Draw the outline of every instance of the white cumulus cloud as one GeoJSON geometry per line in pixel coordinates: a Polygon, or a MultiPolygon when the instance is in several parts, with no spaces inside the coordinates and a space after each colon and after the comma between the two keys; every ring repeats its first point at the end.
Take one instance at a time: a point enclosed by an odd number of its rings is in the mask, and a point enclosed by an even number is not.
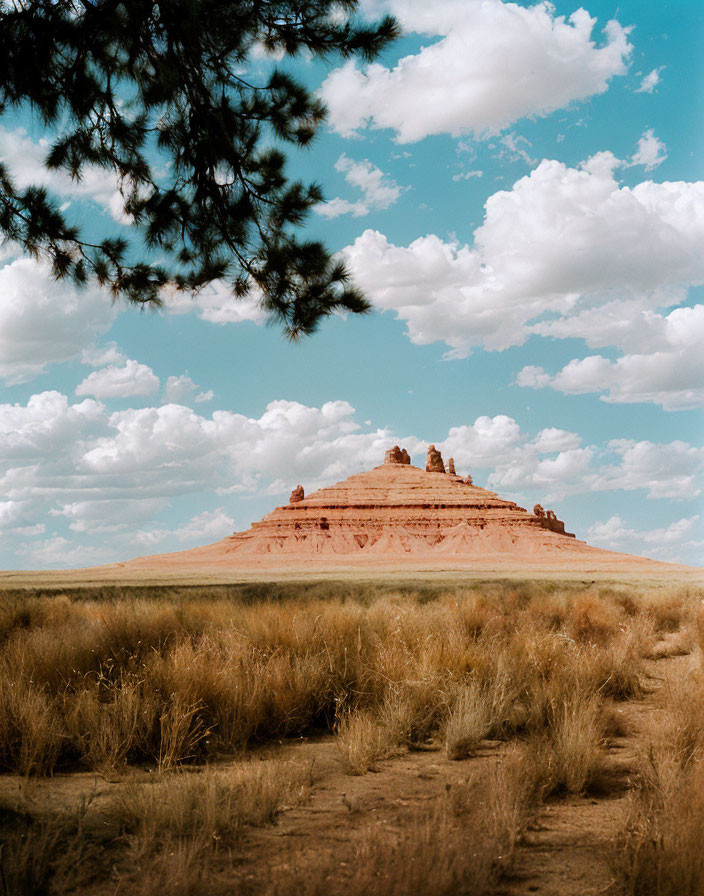
{"type": "Polygon", "coordinates": [[[653,170],[667,159],[667,152],[665,144],[655,136],[653,129],[648,129],[643,133],[638,142],[638,149],[631,158],[630,164],[634,166],[643,166],[646,172],[653,170]]]}
{"type": "Polygon", "coordinates": [[[655,558],[670,561],[678,559],[678,552],[685,548],[701,549],[704,545],[704,532],[702,528],[700,515],[680,518],[666,526],[649,529],[636,529],[630,526],[618,515],[614,515],[604,522],[597,522],[588,529],[587,536],[590,543],[608,549],[641,554],[655,558]]]}
{"type": "Polygon", "coordinates": [[[178,376],[170,376],[167,380],[164,390],[164,395],[167,402],[179,404],[193,401],[197,403],[204,403],[213,399],[214,395],[213,390],[201,391],[199,386],[186,373],[178,376]]]}
{"type": "Polygon", "coordinates": [[[653,93],[660,81],[660,73],[665,66],[661,66],[652,70],[642,78],[640,85],[635,92],[653,93]]]}
{"type": "Polygon", "coordinates": [[[49,170],[45,168],[44,161],[51,148],[51,142],[46,137],[34,142],[24,128],[8,129],[0,125],[0,156],[6,164],[16,187],[24,189],[32,185],[43,186],[61,196],[73,199],[90,199],[105,207],[117,222],[129,224],[130,218],[124,213],[124,200],[119,191],[117,176],[96,165],[84,166],[80,180],[73,179],[68,172],[61,169],[49,170]]]}
{"type": "Polygon", "coordinates": [[[483,171],[479,169],[475,169],[458,173],[454,175],[452,179],[457,182],[464,180],[469,180],[475,178],[479,178],[483,176],[483,171]]]}
{"type": "Polygon", "coordinates": [[[337,197],[324,203],[319,204],[316,208],[317,213],[327,218],[335,218],[347,213],[357,217],[363,216],[374,210],[385,210],[397,201],[403,191],[401,187],[368,160],[354,161],[343,153],[335,164],[335,169],[345,173],[345,181],[362,192],[362,198],[352,201],[337,197]]]}
{"type": "Polygon", "coordinates": [[[198,317],[209,322],[222,325],[233,323],[252,322],[256,324],[263,324],[268,316],[261,306],[261,295],[255,288],[244,298],[238,298],[233,294],[232,287],[222,280],[213,282],[195,294],[182,292],[175,292],[164,297],[166,311],[176,314],[196,313],[198,317]]]}
{"type": "Polygon", "coordinates": [[[80,356],[82,351],[94,345],[97,337],[109,329],[116,318],[117,310],[106,293],[93,284],[79,290],[66,281],[54,281],[48,264],[21,257],[0,269],[0,377],[11,383],[26,382],[42,372],[50,365],[71,360],[80,356]]]}
{"type": "Polygon", "coordinates": [[[168,539],[177,539],[183,547],[190,546],[195,547],[219,540],[234,532],[236,526],[234,518],[229,515],[222,506],[213,511],[205,511],[195,516],[181,526],[172,530],[162,527],[139,530],[135,536],[136,543],[149,548],[158,545],[168,539]]]}
{"type": "MultiPolygon", "coordinates": [[[[651,312],[636,318],[632,335],[622,337],[621,345],[633,345],[634,349],[613,361],[599,354],[572,360],[555,374],[549,374],[540,366],[530,365],[519,371],[516,380],[518,385],[535,388],[549,387],[565,394],[580,394],[600,392],[602,400],[613,403],[654,402],[669,410],[679,410],[701,406],[704,402],[704,357],[701,348],[704,337],[704,304],[675,309],[667,315],[651,312]]],[[[624,326],[634,319],[625,314],[622,319],[624,326]]],[[[598,337],[600,341],[610,338],[605,334],[598,337]]]]}
{"type": "Polygon", "coordinates": [[[63,517],[69,521],[69,530],[78,533],[102,534],[117,532],[149,519],[162,510],[167,504],[166,498],[155,498],[141,499],[137,497],[102,499],[98,498],[62,503],[59,507],[50,509],[49,514],[53,517],[63,517]]]}
{"type": "Polygon", "coordinates": [[[394,129],[399,143],[414,142],[434,133],[494,135],[523,117],[544,115],[607,90],[611,77],[625,74],[632,49],[628,38],[629,30],[613,20],[605,24],[602,41],[597,45],[593,36],[596,19],[580,8],[567,18],[556,15],[553,5],[545,1],[529,7],[494,0],[443,0],[430,4],[421,0],[393,0],[384,5],[399,18],[406,31],[436,38],[417,53],[403,58],[391,69],[374,62],[362,70],[352,60],[331,73],[321,87],[321,95],[329,108],[332,128],[349,137],[364,126],[394,129]]]}
{"type": "Polygon", "coordinates": [[[115,365],[124,363],[127,359],[123,351],[119,348],[114,341],[104,345],[95,345],[84,349],[81,355],[81,363],[93,367],[102,367],[111,364],[115,365]]]}
{"type": "Polygon", "coordinates": [[[110,365],[90,373],[75,389],[76,395],[92,395],[98,398],[124,398],[141,395],[147,395],[157,391],[161,385],[159,380],[150,367],[129,358],[122,366],[110,365]]]}
{"type": "MultiPolygon", "coordinates": [[[[624,352],[622,360],[576,359],[554,386],[569,391],[590,391],[590,382],[604,390],[613,388],[612,400],[658,400],[671,407],[690,406],[699,399],[702,379],[700,306],[662,311],[683,302],[690,287],[704,283],[704,182],[641,182],[633,188],[621,185],[614,175],[621,163],[609,152],[599,153],[577,168],[546,159],[509,189],[494,193],[486,202],[484,222],[474,233],[473,246],[447,242],[432,233],[399,247],[378,231],[367,230],[343,251],[356,279],[380,310],[391,310],[406,323],[410,340],[421,345],[444,340],[454,357],[464,357],[476,346],[495,351],[522,344],[531,336],[583,339],[591,347],[616,346],[624,352]]],[[[536,386],[553,384],[543,368],[532,366],[519,373],[519,384],[536,386]]]]}
{"type": "Polygon", "coordinates": [[[702,475],[704,471],[704,448],[679,440],[666,443],[657,443],[646,440],[615,439],[610,441],[607,446],[609,452],[617,457],[616,462],[604,461],[593,484],[595,490],[602,491],[616,489],[632,490],[647,489],[648,496],[653,498],[682,499],[694,498],[701,494],[703,486],[702,475]]]}

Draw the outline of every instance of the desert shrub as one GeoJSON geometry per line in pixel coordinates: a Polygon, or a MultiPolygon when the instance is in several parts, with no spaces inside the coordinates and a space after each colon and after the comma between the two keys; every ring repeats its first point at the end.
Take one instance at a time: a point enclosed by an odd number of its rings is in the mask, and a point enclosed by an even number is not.
{"type": "Polygon", "coordinates": [[[111,814],[126,834],[133,839],[132,845],[140,855],[151,854],[173,838],[203,838],[215,850],[233,844],[245,825],[263,825],[273,822],[284,805],[299,802],[307,791],[308,772],[303,765],[276,760],[245,762],[225,769],[207,768],[201,771],[173,772],[162,775],[153,782],[126,784],[111,808],[111,814]]]}
{"type": "Polygon", "coordinates": [[[59,593],[52,597],[38,597],[30,592],[25,592],[18,596],[11,596],[0,593],[0,644],[4,641],[16,630],[28,631],[41,627],[53,628],[71,623],[75,624],[83,614],[83,608],[72,603],[65,594],[59,593]]]}
{"type": "Polygon", "coordinates": [[[377,710],[377,717],[393,743],[413,748],[427,742],[433,733],[437,730],[444,715],[447,698],[437,677],[431,677],[423,679],[399,682],[387,690],[384,698],[377,710]]]}
{"type": "Polygon", "coordinates": [[[611,862],[624,892],[628,896],[696,896],[704,892],[704,853],[701,846],[704,841],[704,766],[701,762],[689,764],[683,768],[674,758],[651,753],[638,789],[632,798],[624,832],[618,839],[611,862]]]}
{"type": "Polygon", "coordinates": [[[576,597],[570,606],[566,626],[566,633],[578,643],[585,644],[597,644],[602,646],[610,641],[616,635],[623,620],[623,614],[616,605],[599,597],[596,593],[588,592],[576,597]]]}
{"type": "Polygon", "coordinates": [[[212,891],[213,859],[217,854],[229,861],[229,849],[238,842],[245,826],[271,824],[284,807],[298,804],[306,798],[311,781],[311,769],[302,763],[269,760],[198,771],[157,772],[150,780],[130,780],[98,808],[94,793],[72,809],[57,811],[31,803],[18,807],[0,802],[0,833],[2,840],[0,875],[3,896],[62,896],[73,892],[157,893],[168,883],[175,894],[212,891]]]}
{"type": "Polygon", "coordinates": [[[463,752],[461,729],[482,702],[486,716],[476,730],[503,739],[543,732],[553,719],[552,708],[566,688],[607,699],[639,695],[642,658],[651,646],[654,628],[665,626],[675,611],[693,623],[699,606],[697,593],[667,592],[664,610],[654,610],[657,598],[642,599],[642,610],[630,616],[623,607],[625,590],[498,582],[463,588],[424,591],[363,588],[356,597],[347,585],[335,599],[305,598],[305,590],[281,588],[268,603],[257,590],[256,600],[217,599],[131,596],[122,601],[17,597],[0,603],[0,624],[6,635],[0,646],[0,763],[6,768],[49,774],[56,765],[79,761],[92,769],[145,760],[167,764],[240,749],[252,742],[297,735],[319,725],[331,730],[344,712],[371,711],[395,744],[413,747],[439,736],[455,743],[458,755],[463,752]],[[20,707],[18,694],[27,694],[26,708],[20,707]]]}
{"type": "MultiPolygon", "coordinates": [[[[61,624],[54,627],[36,627],[25,630],[17,629],[9,636],[2,649],[2,662],[7,674],[14,678],[22,678],[56,694],[73,681],[79,681],[92,673],[98,673],[101,667],[103,646],[99,635],[87,617],[74,624],[61,624]]],[[[106,663],[105,672],[109,671],[111,665],[106,663]]]]}
{"type": "Polygon", "coordinates": [[[650,735],[655,750],[673,756],[682,767],[704,761],[704,674],[700,668],[685,675],[675,677],[671,676],[665,680],[663,695],[666,702],[666,717],[660,721],[657,731],[651,731],[650,735]]]}
{"type": "Polygon", "coordinates": [[[161,775],[155,782],[127,784],[113,802],[110,813],[121,829],[127,847],[113,892],[153,894],[169,883],[171,893],[187,895],[213,891],[213,857],[218,854],[228,857],[231,849],[239,841],[246,826],[271,824],[285,806],[296,805],[305,799],[310,783],[310,770],[299,764],[271,760],[259,762],[247,762],[225,769],[205,769],[199,772],[171,772],[161,775]]]}
{"type": "Polygon", "coordinates": [[[42,896],[74,892],[106,874],[111,853],[110,846],[88,831],[85,821],[91,800],[82,800],[76,808],[58,813],[35,816],[25,813],[17,813],[7,807],[0,806],[0,820],[9,814],[13,815],[11,833],[3,837],[1,875],[4,896],[42,896]]]}
{"type": "Polygon", "coordinates": [[[483,632],[488,624],[499,615],[499,609],[495,604],[488,600],[486,595],[475,591],[468,591],[450,599],[447,599],[447,603],[457,615],[464,641],[472,641],[477,639],[483,632]]]}
{"type": "Polygon", "coordinates": [[[665,708],[644,732],[645,742],[639,761],[636,789],[632,796],[625,829],[614,850],[612,864],[624,892],[630,896],[693,896],[704,892],[704,856],[701,845],[704,840],[704,675],[699,670],[684,677],[668,679],[662,691],[665,708]]]}
{"type": "Polygon", "coordinates": [[[692,614],[692,629],[695,635],[697,644],[700,650],[704,652],[704,597],[694,604],[692,614]]]}
{"type": "Polygon", "coordinates": [[[226,630],[215,637],[206,633],[194,641],[189,639],[179,643],[166,653],[152,655],[144,669],[145,679],[156,693],[176,696],[183,705],[200,705],[199,715],[204,727],[212,731],[214,748],[235,750],[242,747],[256,732],[263,713],[256,708],[264,698],[264,683],[259,674],[260,665],[247,649],[241,638],[226,630]]]}
{"type": "Polygon", "coordinates": [[[676,632],[668,633],[659,641],[655,643],[648,655],[650,659],[660,659],[669,657],[689,655],[693,650],[697,641],[695,632],[689,627],[678,629],[676,632]]]}
{"type": "Polygon", "coordinates": [[[701,610],[704,597],[704,590],[700,588],[670,588],[646,595],[643,601],[643,609],[652,622],[655,633],[670,633],[691,625],[696,625],[696,619],[701,610]]]}
{"type": "Polygon", "coordinates": [[[585,687],[590,688],[602,696],[623,700],[641,696],[643,692],[641,678],[645,648],[644,643],[637,633],[629,629],[622,633],[600,651],[586,650],[581,655],[582,672],[581,676],[585,687]]]}

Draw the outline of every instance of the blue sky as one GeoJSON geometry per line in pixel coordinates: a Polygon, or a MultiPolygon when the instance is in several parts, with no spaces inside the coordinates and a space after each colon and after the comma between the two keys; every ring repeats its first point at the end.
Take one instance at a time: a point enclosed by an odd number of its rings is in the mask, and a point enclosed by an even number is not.
{"type": "MultiPolygon", "coordinates": [[[[322,182],[328,203],[311,214],[308,230],[342,253],[376,309],[366,318],[330,318],[311,339],[292,345],[264,320],[254,301],[236,302],[223,284],[151,314],[113,303],[94,285],[78,293],[66,283],[53,283],[42,265],[3,249],[0,285],[0,563],[5,568],[74,567],[196,546],[245,528],[303,484],[307,491],[380,463],[386,447],[402,443],[419,465],[432,441],[477,483],[532,508],[535,501],[554,508],[577,536],[604,547],[699,565],[704,555],[704,446],[701,407],[704,397],[704,138],[701,113],[704,12],[699,2],[657,3],[513,4],[492,0],[366,0],[368,15],[390,10],[401,19],[406,35],[371,67],[297,60],[285,63],[329,104],[329,122],[311,150],[291,158],[292,172],[322,182]]],[[[99,174],[77,187],[58,175],[48,185],[88,227],[120,229],[114,182],[99,174]]],[[[0,154],[20,183],[42,178],[43,131],[27,117],[0,120],[0,154]]],[[[252,76],[272,63],[261,57],[251,61],[252,76]]]]}

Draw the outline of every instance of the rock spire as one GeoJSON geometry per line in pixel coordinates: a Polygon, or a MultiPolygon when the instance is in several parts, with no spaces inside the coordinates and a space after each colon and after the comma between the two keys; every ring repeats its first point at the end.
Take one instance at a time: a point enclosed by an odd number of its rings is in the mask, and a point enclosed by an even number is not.
{"type": "Polygon", "coordinates": [[[400,449],[398,445],[396,445],[392,448],[385,451],[384,464],[391,464],[410,465],[410,457],[408,453],[405,449],[400,449]]]}
{"type": "Polygon", "coordinates": [[[445,468],[440,451],[437,450],[434,445],[430,445],[428,449],[425,468],[426,472],[437,472],[446,473],[445,468]]]}

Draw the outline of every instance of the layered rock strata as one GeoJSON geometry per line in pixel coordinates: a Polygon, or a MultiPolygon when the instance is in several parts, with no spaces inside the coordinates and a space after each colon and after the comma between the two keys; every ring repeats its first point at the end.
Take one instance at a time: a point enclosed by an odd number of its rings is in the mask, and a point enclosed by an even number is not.
{"type": "Polygon", "coordinates": [[[588,573],[593,572],[667,574],[682,568],[592,547],[564,532],[564,524],[551,512],[536,504],[532,515],[516,503],[472,484],[471,476],[456,476],[449,461],[446,473],[439,452],[431,445],[429,465],[436,468],[426,471],[410,465],[407,452],[395,446],[387,452],[383,465],[306,496],[301,485],[293,490],[289,504],[275,509],[245,532],[239,532],[216,543],[176,553],[142,557],[102,569],[121,575],[155,574],[161,577],[181,571],[194,575],[220,575],[319,574],[331,570],[364,571],[364,575],[382,571],[398,572],[483,571],[530,574],[531,570],[588,573]]]}
{"type": "Polygon", "coordinates": [[[384,555],[430,555],[477,556],[516,551],[533,551],[575,545],[574,536],[565,534],[564,524],[547,526],[548,517],[540,517],[490,491],[471,484],[471,479],[438,470],[425,471],[397,459],[400,453],[394,447],[383,465],[275,509],[245,532],[235,534],[226,540],[228,552],[242,558],[255,555],[285,554],[292,557],[321,554],[369,557],[384,555]]]}

